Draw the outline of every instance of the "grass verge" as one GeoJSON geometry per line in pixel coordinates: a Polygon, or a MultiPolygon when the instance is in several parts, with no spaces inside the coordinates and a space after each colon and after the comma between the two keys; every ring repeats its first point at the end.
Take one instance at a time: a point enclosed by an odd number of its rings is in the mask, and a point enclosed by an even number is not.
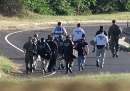
{"type": "Polygon", "coordinates": [[[130,81],[130,74],[101,74],[99,75],[85,75],[73,77],[63,76],[65,77],[48,78],[44,79],[44,78],[35,79],[37,78],[25,79],[16,79],[4,80],[0,80],[0,85],[1,91],[129,91],[130,87],[129,85],[130,81]],[[8,85],[8,89],[7,87],[8,85]]]}
{"type": "Polygon", "coordinates": [[[3,56],[0,56],[0,77],[5,77],[5,75],[7,75],[14,71],[17,67],[13,62],[10,62],[12,61],[7,58],[3,56]]]}
{"type": "Polygon", "coordinates": [[[8,59],[2,56],[0,56],[0,70],[2,77],[1,75],[0,84],[0,90],[3,91],[129,91],[130,87],[129,85],[130,83],[130,74],[113,74],[107,73],[95,74],[90,74],[74,76],[67,76],[69,75],[63,76],[46,78],[40,77],[34,77],[28,76],[23,78],[21,77],[7,76],[7,73],[10,73],[13,68],[13,66],[14,64],[8,59]]]}
{"type": "Polygon", "coordinates": [[[11,30],[12,28],[12,30],[17,28],[18,29],[37,26],[45,26],[49,25],[48,26],[51,24],[47,22],[51,22],[66,21],[68,23],[70,23],[70,21],[73,21],[73,23],[76,23],[80,21],[90,21],[88,20],[95,21],[95,20],[99,21],[104,20],[102,21],[107,20],[111,21],[112,19],[121,20],[126,20],[128,19],[129,21],[130,17],[130,12],[122,12],[110,14],[101,14],[95,15],[79,16],[44,16],[32,13],[33,12],[28,12],[24,14],[17,17],[4,17],[0,16],[0,28],[1,30],[6,29],[6,28],[11,30]]]}

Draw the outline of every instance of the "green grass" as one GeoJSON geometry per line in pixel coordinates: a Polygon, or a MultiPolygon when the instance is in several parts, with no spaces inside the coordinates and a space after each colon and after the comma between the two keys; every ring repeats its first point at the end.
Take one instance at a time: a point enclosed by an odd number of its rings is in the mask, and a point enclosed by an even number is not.
{"type": "Polygon", "coordinates": [[[86,75],[71,77],[65,76],[61,77],[47,78],[40,78],[22,79],[15,79],[9,78],[5,80],[6,79],[1,79],[0,82],[0,87],[1,91],[129,91],[130,87],[129,85],[130,83],[130,74],[110,74],[106,73],[108,74],[92,75],[86,75]],[[8,89],[7,87],[8,85],[8,89]]]}
{"type": "Polygon", "coordinates": [[[45,16],[44,14],[44,16],[32,13],[33,12],[29,12],[27,13],[23,13],[23,14],[16,17],[6,17],[0,16],[0,29],[2,30],[6,29],[11,30],[25,28],[31,27],[32,29],[35,26],[41,26],[39,27],[43,26],[42,27],[46,26],[50,26],[51,24],[47,22],[53,22],[64,21],[68,23],[70,23],[70,21],[75,21],[73,22],[74,24],[79,22],[80,21],[96,20],[100,21],[103,20],[107,20],[111,21],[112,19],[121,20],[128,20],[126,19],[130,20],[130,12],[119,12],[111,14],[101,14],[95,15],[79,16],[45,16]]]}
{"type": "Polygon", "coordinates": [[[66,76],[59,76],[55,77],[43,78],[42,76],[38,76],[34,77],[30,75],[30,76],[19,77],[10,75],[7,76],[5,73],[9,73],[13,68],[13,63],[8,59],[4,57],[0,56],[0,72],[2,76],[1,75],[0,82],[0,90],[3,91],[129,91],[130,87],[129,85],[130,83],[130,75],[129,73],[125,74],[126,73],[116,74],[105,73],[95,74],[91,74],[72,76],[64,75],[66,76]]]}
{"type": "Polygon", "coordinates": [[[31,12],[26,11],[28,12],[26,13],[22,13],[24,14],[18,17],[20,19],[25,19],[33,21],[39,21],[43,22],[48,21],[80,21],[95,20],[110,20],[114,19],[121,20],[125,20],[130,19],[130,12],[119,12],[108,14],[97,14],[93,15],[79,16],[53,16],[41,15],[35,14],[31,12]]]}
{"type": "Polygon", "coordinates": [[[0,71],[3,73],[7,74],[11,73],[12,70],[13,72],[14,65],[15,67],[14,63],[10,62],[12,61],[7,58],[3,56],[0,56],[0,71]]]}

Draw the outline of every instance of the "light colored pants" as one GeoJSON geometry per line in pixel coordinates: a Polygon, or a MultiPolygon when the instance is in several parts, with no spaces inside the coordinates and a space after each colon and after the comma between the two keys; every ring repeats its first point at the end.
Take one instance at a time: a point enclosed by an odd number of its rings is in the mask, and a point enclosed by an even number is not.
{"type": "Polygon", "coordinates": [[[101,48],[103,49],[96,49],[96,61],[100,64],[98,65],[102,66],[104,65],[105,53],[105,48],[101,48]]]}
{"type": "Polygon", "coordinates": [[[85,56],[78,56],[78,69],[80,72],[80,68],[85,65],[85,56]]]}

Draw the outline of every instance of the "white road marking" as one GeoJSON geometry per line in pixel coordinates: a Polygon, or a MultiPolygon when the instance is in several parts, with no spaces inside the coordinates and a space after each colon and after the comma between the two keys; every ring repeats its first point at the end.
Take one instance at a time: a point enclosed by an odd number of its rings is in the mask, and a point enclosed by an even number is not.
{"type": "MultiPolygon", "coordinates": [[[[18,31],[10,33],[5,36],[5,41],[10,45],[21,52],[24,53],[24,51],[23,50],[19,48],[8,40],[8,36],[9,37],[15,34],[28,31],[30,30],[23,30],[25,31],[21,30],[23,31],[18,31]]],[[[45,27],[43,28],[31,29],[32,31],[35,30],[42,30],[40,29],[44,30],[47,29],[52,28],[54,27],[45,27]]],[[[74,27],[72,26],[65,26],[68,27],[74,27]]]]}
{"type": "MultiPolygon", "coordinates": [[[[27,31],[28,31],[30,30],[27,30],[23,31],[18,31],[10,33],[5,36],[5,41],[10,45],[21,52],[24,53],[24,51],[23,50],[19,48],[8,40],[8,36],[9,37],[15,34],[27,31]]],[[[48,75],[42,76],[44,77],[48,77],[53,75],[57,73],[55,72],[52,73],[48,75]]],[[[52,27],[47,27],[45,28],[41,28],[44,29],[48,29],[52,27]]]]}
{"type": "Polygon", "coordinates": [[[8,40],[8,36],[9,37],[15,34],[22,32],[25,32],[23,31],[18,31],[16,32],[10,33],[5,36],[5,41],[10,45],[21,52],[24,53],[24,51],[13,44],[8,40]]]}
{"type": "MultiPolygon", "coordinates": [[[[30,31],[28,30],[23,30],[25,31],[21,30],[23,31],[18,31],[10,33],[5,36],[5,41],[10,45],[21,52],[24,53],[24,51],[23,50],[19,48],[8,40],[9,37],[15,34],[27,31],[30,31]]],[[[38,30],[42,29],[43,30],[51,28],[54,28],[52,27],[43,27],[45,28],[32,29],[30,30],[38,30]]],[[[53,75],[57,73],[55,72],[52,73],[48,75],[42,77],[48,77],[53,75]]],[[[68,27],[74,27],[72,26],[65,26],[68,27]]]]}

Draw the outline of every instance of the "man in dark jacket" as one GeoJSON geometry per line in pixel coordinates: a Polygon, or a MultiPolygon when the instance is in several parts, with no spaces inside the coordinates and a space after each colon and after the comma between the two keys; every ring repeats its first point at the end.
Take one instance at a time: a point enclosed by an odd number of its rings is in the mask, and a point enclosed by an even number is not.
{"type": "Polygon", "coordinates": [[[112,25],[109,29],[108,33],[108,37],[110,41],[110,47],[112,54],[113,57],[116,57],[114,56],[118,57],[119,43],[118,44],[119,40],[120,37],[122,32],[118,25],[116,25],[116,21],[114,19],[112,22],[112,25]]]}
{"type": "Polygon", "coordinates": [[[64,42],[64,51],[63,52],[66,65],[66,73],[70,72],[71,74],[72,72],[72,67],[71,69],[73,60],[74,57],[73,54],[73,48],[74,44],[71,39],[70,36],[67,36],[65,41],[64,42]]]}
{"type": "Polygon", "coordinates": [[[56,71],[55,70],[56,62],[58,49],[57,43],[54,41],[53,40],[52,36],[50,35],[48,35],[48,39],[46,41],[50,47],[52,55],[51,54],[50,62],[48,68],[48,72],[56,71]]]}
{"type": "Polygon", "coordinates": [[[31,74],[33,71],[33,66],[32,68],[33,64],[33,46],[32,37],[29,37],[27,42],[23,45],[23,47],[25,54],[25,59],[26,71],[27,75],[30,70],[31,74]]]}

